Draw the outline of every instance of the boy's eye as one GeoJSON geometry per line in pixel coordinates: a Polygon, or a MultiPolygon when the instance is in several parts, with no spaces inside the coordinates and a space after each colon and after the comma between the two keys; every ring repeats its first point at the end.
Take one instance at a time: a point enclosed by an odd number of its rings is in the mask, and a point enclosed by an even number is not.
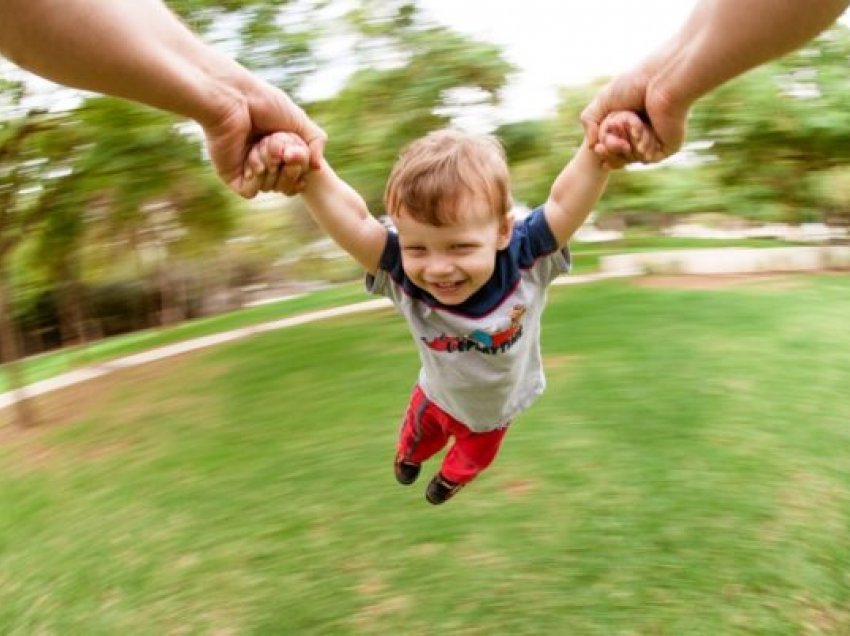
{"type": "Polygon", "coordinates": [[[425,248],[422,246],[411,245],[410,246],[406,246],[402,249],[406,252],[411,253],[421,253],[425,251],[425,248]]]}
{"type": "Polygon", "coordinates": [[[476,244],[468,243],[463,243],[459,244],[451,245],[451,249],[457,251],[469,251],[474,250],[477,246],[476,244]]]}

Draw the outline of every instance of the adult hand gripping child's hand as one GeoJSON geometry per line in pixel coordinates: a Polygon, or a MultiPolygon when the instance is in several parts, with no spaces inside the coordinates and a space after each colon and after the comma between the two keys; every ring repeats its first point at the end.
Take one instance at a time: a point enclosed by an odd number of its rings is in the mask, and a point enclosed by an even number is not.
{"type": "Polygon", "coordinates": [[[618,111],[607,115],[600,125],[599,134],[599,141],[594,145],[593,150],[602,161],[604,167],[612,169],[619,169],[630,163],[641,162],[651,162],[656,160],[661,147],[660,141],[655,133],[636,113],[629,111],[618,111]]]}
{"type": "Polygon", "coordinates": [[[256,178],[260,191],[275,191],[290,196],[300,193],[304,189],[306,176],[310,170],[310,149],[301,137],[293,133],[277,132],[266,136],[254,145],[249,154],[246,163],[246,179],[256,178]]]}

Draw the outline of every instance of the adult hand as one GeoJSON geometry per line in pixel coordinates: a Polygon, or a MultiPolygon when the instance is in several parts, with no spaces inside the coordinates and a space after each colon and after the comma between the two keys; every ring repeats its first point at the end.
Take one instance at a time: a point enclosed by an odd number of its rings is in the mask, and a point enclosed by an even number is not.
{"type": "Polygon", "coordinates": [[[647,123],[659,142],[650,146],[647,154],[638,154],[637,160],[647,163],[655,163],[673,154],[680,148],[685,137],[688,107],[676,104],[672,98],[652,86],[647,72],[638,69],[620,75],[607,84],[581,113],[581,120],[589,144],[601,159],[607,159],[611,148],[617,148],[618,141],[610,134],[603,122],[608,115],[617,111],[632,111],[638,113],[647,123]]]}
{"type": "Polygon", "coordinates": [[[652,157],[658,154],[659,141],[647,124],[635,113],[631,111],[617,111],[605,117],[600,127],[600,141],[598,145],[604,146],[605,157],[602,158],[602,166],[607,169],[616,169],[621,168],[631,163],[644,161],[644,157],[652,157]]]}
{"type": "Polygon", "coordinates": [[[698,0],[686,21],[667,44],[632,71],[619,76],[606,86],[583,112],[581,117],[589,141],[600,150],[600,125],[607,114],[619,110],[632,110],[646,117],[661,142],[660,156],[645,157],[644,161],[655,161],[676,152],[683,142],[688,110],[693,103],[708,92],[746,71],[797,48],[829,26],[848,5],[848,0],[820,0],[813,2],[785,0],[698,0]]]}
{"type": "Polygon", "coordinates": [[[260,183],[260,191],[276,191],[291,196],[304,191],[306,177],[309,170],[309,148],[302,138],[293,133],[279,132],[266,136],[253,146],[246,161],[247,168],[260,183]]]}
{"type": "Polygon", "coordinates": [[[235,102],[219,121],[204,127],[211,158],[221,179],[232,189],[245,198],[251,198],[264,188],[263,175],[257,175],[251,168],[247,161],[250,150],[264,135],[278,131],[290,131],[302,138],[309,148],[311,168],[316,169],[320,167],[327,135],[321,128],[309,119],[303,111],[285,93],[270,85],[259,82],[252,90],[235,102]]]}
{"type": "Polygon", "coordinates": [[[326,136],[286,94],[257,78],[229,56],[207,45],[192,32],[159,0],[0,0],[0,52],[23,68],[63,84],[133,100],[194,119],[204,128],[211,158],[220,177],[229,187],[246,197],[255,195],[260,184],[244,177],[245,161],[251,146],[265,135],[282,130],[297,133],[310,145],[312,166],[319,167],[326,136]]]}

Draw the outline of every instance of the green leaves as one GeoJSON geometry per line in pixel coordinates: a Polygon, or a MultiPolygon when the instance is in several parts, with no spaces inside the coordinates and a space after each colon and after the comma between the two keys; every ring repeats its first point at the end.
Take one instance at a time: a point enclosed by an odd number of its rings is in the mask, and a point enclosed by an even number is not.
{"type": "Polygon", "coordinates": [[[743,205],[732,212],[748,214],[748,208],[757,209],[772,208],[774,217],[792,222],[816,218],[829,202],[811,185],[813,174],[849,163],[847,149],[850,145],[850,115],[846,107],[850,79],[846,71],[850,57],[850,31],[839,25],[826,32],[803,49],[745,75],[713,92],[696,105],[691,121],[691,137],[713,141],[710,153],[718,158],[718,176],[722,185],[743,194],[743,205]]]}
{"type": "Polygon", "coordinates": [[[412,140],[449,123],[450,113],[471,105],[495,103],[513,68],[502,56],[498,47],[471,39],[430,22],[410,3],[391,0],[367,0],[347,17],[359,39],[354,47],[354,59],[357,69],[337,96],[312,105],[308,110],[326,129],[330,138],[327,154],[332,164],[364,197],[373,212],[381,212],[384,183],[400,150],[412,140]],[[460,95],[462,105],[455,108],[454,99],[460,95]]]}

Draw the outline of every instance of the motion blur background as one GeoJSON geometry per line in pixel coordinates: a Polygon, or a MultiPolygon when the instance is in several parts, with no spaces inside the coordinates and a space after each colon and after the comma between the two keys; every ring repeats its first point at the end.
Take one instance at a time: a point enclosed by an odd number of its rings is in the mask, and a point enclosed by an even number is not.
{"type": "MultiPolygon", "coordinates": [[[[798,52],[751,72],[704,98],[692,113],[688,145],[661,165],[617,172],[595,215],[571,246],[580,285],[552,287],[542,330],[548,392],[514,424],[496,464],[444,507],[427,505],[420,484],[404,489],[391,478],[395,433],[419,364],[405,326],[387,307],[268,332],[129,369],[115,362],[121,356],[366,299],[357,266],[322,235],[298,200],[270,194],[247,202],[227,191],[214,176],[195,125],[130,103],[55,87],[0,61],[0,335],[3,345],[0,401],[0,633],[13,635],[314,634],[820,635],[850,633],[850,400],[848,233],[850,222],[850,32],[842,21],[798,52]],[[103,376],[28,399],[7,390],[82,367],[103,376]],[[594,275],[625,258],[643,258],[645,277],[599,281],[594,275]],[[685,259],[723,276],[679,276],[685,259]],[[694,249],[746,247],[744,252],[694,249]]],[[[546,199],[551,182],[583,139],[577,116],[606,77],[631,66],[676,30],[694,1],[297,0],[169,1],[197,32],[294,96],[329,133],[327,157],[381,217],[384,181],[401,146],[434,128],[452,124],[497,134],[506,145],[518,214],[546,199]]]]}
{"type": "MultiPolygon", "coordinates": [[[[24,353],[32,354],[58,346],[231,309],[252,300],[327,281],[342,281],[358,275],[354,265],[323,239],[298,201],[270,195],[248,202],[238,200],[217,183],[204,156],[201,139],[192,125],[132,104],[55,87],[5,64],[0,82],[0,306],[14,321],[24,353]]],[[[238,57],[245,65],[290,91],[329,133],[328,159],[364,195],[375,215],[383,214],[381,197],[386,176],[400,148],[412,139],[448,123],[496,133],[507,147],[518,205],[531,207],[545,200],[551,181],[582,139],[578,115],[605,76],[627,68],[669,36],[686,16],[693,2],[525,2],[521,6],[482,2],[306,1],[290,2],[171,2],[171,6],[212,42],[238,57]]],[[[663,166],[617,174],[599,208],[597,227],[634,234],[694,220],[726,228],[764,222],[847,224],[850,219],[850,173],[847,166],[850,113],[846,107],[849,30],[839,24],[802,50],[743,77],[703,100],[693,113],[688,147],[663,166]]]]}

